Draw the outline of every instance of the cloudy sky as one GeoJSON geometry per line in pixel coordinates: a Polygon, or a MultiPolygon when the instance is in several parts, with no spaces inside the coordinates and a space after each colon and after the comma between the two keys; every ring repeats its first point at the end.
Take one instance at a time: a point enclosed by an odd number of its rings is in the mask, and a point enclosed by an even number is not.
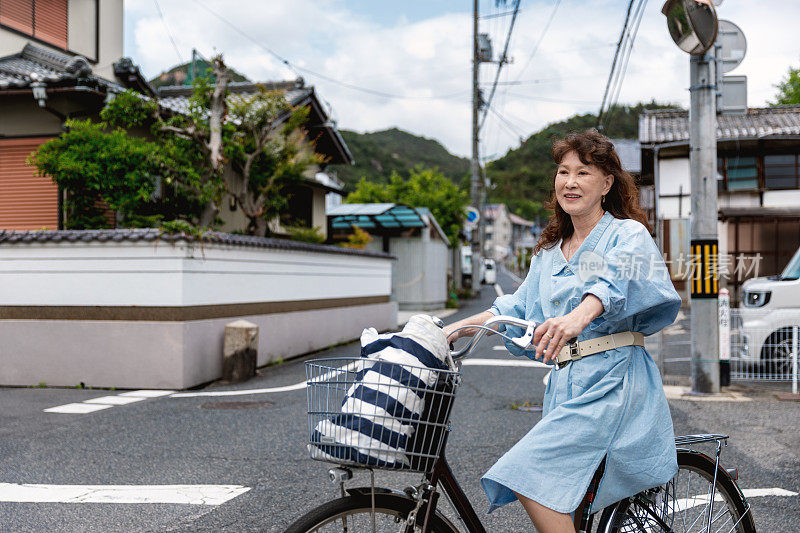
{"type": "MultiPolygon", "coordinates": [[[[408,0],[404,2],[356,0],[125,0],[125,53],[139,63],[149,78],[190,57],[193,47],[207,57],[222,51],[228,64],[255,81],[290,79],[302,75],[331,106],[339,127],[364,132],[396,127],[441,141],[450,151],[464,156],[470,153],[471,0],[408,0]],[[295,68],[288,68],[280,58],[288,60],[295,68]]],[[[515,61],[504,69],[500,87],[482,133],[484,156],[494,159],[545,124],[579,113],[598,111],[628,0],[523,0],[508,54],[515,61]],[[544,36],[542,31],[552,16],[552,23],[544,36]]],[[[748,75],[748,105],[761,106],[775,97],[775,87],[791,65],[800,66],[800,40],[797,36],[800,6],[797,0],[724,0],[717,13],[740,26],[749,40],[745,61],[730,74],[748,75]]],[[[688,106],[688,56],[677,49],[669,37],[660,11],[663,0],[651,0],[646,8],[619,99],[622,104],[653,99],[688,106]]],[[[481,29],[492,36],[496,56],[502,51],[510,16],[482,18],[481,29]]],[[[481,13],[491,15],[506,12],[510,7],[496,5],[494,0],[480,0],[481,13]]],[[[487,64],[482,67],[482,77],[488,89],[497,67],[487,64]]]]}

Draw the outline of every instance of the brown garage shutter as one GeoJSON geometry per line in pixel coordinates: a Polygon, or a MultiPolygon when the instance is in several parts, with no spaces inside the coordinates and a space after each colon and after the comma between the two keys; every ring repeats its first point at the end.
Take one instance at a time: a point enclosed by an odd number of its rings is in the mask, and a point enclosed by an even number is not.
{"type": "Polygon", "coordinates": [[[27,157],[41,144],[50,138],[28,138],[26,139],[0,139],[0,229],[21,230],[58,229],[58,187],[50,178],[35,176],[36,168],[26,164],[27,157]]]}
{"type": "Polygon", "coordinates": [[[56,46],[67,49],[67,41],[68,29],[67,20],[68,16],[67,5],[67,0],[35,0],[34,11],[34,36],[56,46]]]}
{"type": "Polygon", "coordinates": [[[33,34],[33,0],[0,0],[0,23],[17,30],[29,34],[33,34]]]}

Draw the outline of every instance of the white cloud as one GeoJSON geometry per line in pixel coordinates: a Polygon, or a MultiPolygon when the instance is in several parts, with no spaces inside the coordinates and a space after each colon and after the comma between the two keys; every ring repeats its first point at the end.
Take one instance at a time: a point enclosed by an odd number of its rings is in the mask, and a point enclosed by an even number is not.
{"type": "MultiPolygon", "coordinates": [[[[470,97],[471,15],[467,12],[446,14],[412,22],[400,16],[392,26],[373,24],[365,14],[349,12],[345,2],[304,0],[282,1],[163,0],[159,3],[184,61],[195,46],[206,56],[223,51],[228,64],[256,80],[287,79],[295,75],[265,49],[270,48],[298,65],[335,79],[408,99],[392,99],[355,91],[303,72],[308,83],[316,86],[320,95],[330,102],[341,127],[366,132],[393,126],[438,139],[454,153],[470,153],[470,97]],[[223,16],[243,33],[256,39],[258,45],[201,7],[200,2],[223,16]]],[[[552,0],[524,1],[509,53],[515,60],[501,79],[523,81],[520,85],[502,85],[495,97],[495,107],[509,124],[490,113],[483,133],[485,154],[501,154],[518,143],[518,137],[576,113],[597,112],[627,3],[623,0],[592,0],[563,2],[531,65],[521,73],[552,9],[552,0]]],[[[775,0],[766,13],[761,3],[727,1],[718,9],[720,16],[738,24],[747,36],[749,49],[744,63],[732,73],[749,76],[749,105],[758,107],[774,97],[774,86],[800,57],[795,31],[796,21],[800,20],[800,3],[789,0],[775,0]]],[[[659,2],[650,2],[644,16],[619,100],[630,103],[653,99],[688,106],[688,56],[677,49],[668,37],[659,2]]],[[[141,64],[146,75],[151,77],[177,63],[177,56],[151,0],[126,0],[126,53],[141,64]]],[[[508,18],[484,20],[482,28],[492,32],[496,54],[500,54],[508,18]]],[[[494,65],[484,65],[482,78],[488,82],[494,74],[494,65]]]]}

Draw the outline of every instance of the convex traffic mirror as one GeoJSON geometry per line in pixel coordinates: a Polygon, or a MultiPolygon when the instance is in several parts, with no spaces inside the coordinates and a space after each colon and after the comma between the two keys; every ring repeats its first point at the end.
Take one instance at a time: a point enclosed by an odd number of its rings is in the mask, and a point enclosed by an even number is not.
{"type": "Polygon", "coordinates": [[[716,39],[718,30],[718,22],[715,10],[711,4],[696,0],[668,0],[662,8],[662,12],[666,17],[669,32],[674,42],[684,51],[692,55],[702,55],[712,47],[716,39]]]}

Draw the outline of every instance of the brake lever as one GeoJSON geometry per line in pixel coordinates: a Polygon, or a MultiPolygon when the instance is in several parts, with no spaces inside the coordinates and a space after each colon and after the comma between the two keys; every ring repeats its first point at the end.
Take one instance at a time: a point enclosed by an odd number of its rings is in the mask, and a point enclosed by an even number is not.
{"type": "Polygon", "coordinates": [[[535,328],[535,324],[530,324],[527,328],[525,332],[521,337],[513,338],[511,340],[512,343],[523,350],[529,350],[534,347],[532,343],[535,328]]]}

